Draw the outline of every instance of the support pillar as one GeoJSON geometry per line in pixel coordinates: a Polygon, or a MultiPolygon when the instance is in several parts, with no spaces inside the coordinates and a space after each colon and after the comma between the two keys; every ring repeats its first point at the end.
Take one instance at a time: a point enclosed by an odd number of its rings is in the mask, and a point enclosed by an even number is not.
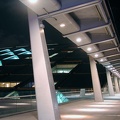
{"type": "Polygon", "coordinates": [[[106,93],[107,92],[107,88],[106,85],[103,89],[103,92],[106,93]]]}
{"type": "Polygon", "coordinates": [[[120,93],[119,86],[118,85],[118,81],[116,76],[114,76],[115,88],[116,93],[120,93]]]}
{"type": "Polygon", "coordinates": [[[107,80],[109,93],[110,96],[114,96],[115,95],[114,92],[112,81],[110,74],[110,73],[107,69],[106,72],[107,80]]]}
{"type": "Polygon", "coordinates": [[[118,83],[120,89],[120,78],[118,78],[118,83]]]}
{"type": "Polygon", "coordinates": [[[34,76],[35,88],[36,94],[37,106],[38,116],[38,120],[60,120],[59,110],[58,109],[58,105],[56,97],[54,85],[53,78],[51,70],[49,58],[47,48],[45,36],[44,31],[42,23],[40,28],[39,26],[39,22],[37,16],[34,12],[29,9],[28,10],[28,14],[29,26],[30,36],[31,44],[32,54],[33,68],[34,76]]]}
{"type": "Polygon", "coordinates": [[[93,58],[89,56],[90,64],[91,71],[92,81],[94,93],[95,101],[98,102],[103,102],[103,97],[102,96],[100,83],[97,69],[96,64],[96,63],[93,58]]]}
{"type": "Polygon", "coordinates": [[[85,89],[80,89],[80,97],[84,97],[85,95],[85,89]]]}

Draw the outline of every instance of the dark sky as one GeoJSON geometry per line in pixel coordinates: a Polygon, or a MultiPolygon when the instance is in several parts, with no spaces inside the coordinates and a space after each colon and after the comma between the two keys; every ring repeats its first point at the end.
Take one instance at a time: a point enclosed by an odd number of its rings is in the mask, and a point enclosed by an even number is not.
{"type": "Polygon", "coordinates": [[[4,46],[2,47],[6,46],[10,46],[10,45],[14,46],[19,45],[24,45],[22,44],[27,45],[29,42],[29,33],[27,19],[27,11],[26,7],[21,3],[17,1],[19,0],[0,0],[0,46],[1,48],[4,43],[4,46]]]}
{"type": "MultiPolygon", "coordinates": [[[[5,46],[6,47],[12,46],[28,45],[29,43],[29,33],[28,26],[27,13],[27,9],[22,3],[17,0],[0,0],[0,48],[5,46]]],[[[114,18],[115,18],[115,25],[117,26],[116,29],[119,36],[120,28],[119,22],[120,20],[120,13],[119,0],[107,0],[105,1],[110,1],[110,3],[114,18]]]]}
{"type": "Polygon", "coordinates": [[[108,7],[109,6],[108,10],[109,9],[110,10],[112,21],[114,25],[114,27],[116,31],[116,32],[120,43],[120,1],[118,0],[106,0],[108,4],[109,3],[108,7]]]}

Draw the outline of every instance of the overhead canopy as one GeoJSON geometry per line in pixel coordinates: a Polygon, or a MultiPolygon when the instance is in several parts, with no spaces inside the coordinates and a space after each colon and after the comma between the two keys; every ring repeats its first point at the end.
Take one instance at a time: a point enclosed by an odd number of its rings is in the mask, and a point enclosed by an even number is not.
{"type": "Polygon", "coordinates": [[[52,10],[48,9],[51,8],[51,4],[49,6],[49,4],[52,0],[49,0],[43,2],[47,4],[42,4],[42,0],[38,1],[34,5],[32,4],[28,1],[24,0],[19,0],[21,1],[31,9],[38,15],[39,20],[45,20],[61,33],[62,33],[63,37],[66,37],[74,43],[76,44],[78,49],[80,48],[84,50],[87,54],[91,56],[97,61],[103,65],[108,69],[118,76],[119,76],[120,69],[120,65],[119,61],[120,57],[119,46],[119,42],[111,20],[110,17],[106,4],[104,0],[66,0],[52,1],[54,3],[52,7],[56,9],[52,10]],[[43,6],[41,7],[39,8],[46,12],[39,12],[35,11],[36,6],[43,6]],[[54,5],[57,3],[56,8],[54,5]]]}

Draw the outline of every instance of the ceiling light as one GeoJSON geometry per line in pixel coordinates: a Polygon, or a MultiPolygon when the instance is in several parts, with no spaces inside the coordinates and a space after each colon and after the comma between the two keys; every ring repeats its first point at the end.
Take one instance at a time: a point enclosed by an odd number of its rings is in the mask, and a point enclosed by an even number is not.
{"type": "Polygon", "coordinates": [[[65,24],[61,23],[63,24],[60,24],[60,27],[63,27],[61,28],[65,27],[65,24]]]}
{"type": "Polygon", "coordinates": [[[100,59],[100,62],[103,62],[103,59],[100,59]]]}
{"type": "Polygon", "coordinates": [[[39,0],[29,0],[30,3],[35,3],[39,0]]]}
{"type": "Polygon", "coordinates": [[[113,70],[115,68],[110,68],[108,69],[113,70]]]}
{"type": "Polygon", "coordinates": [[[77,38],[76,41],[77,42],[81,42],[81,38],[77,38]]]}
{"type": "Polygon", "coordinates": [[[73,53],[73,51],[67,51],[67,53],[73,53]]]}
{"type": "Polygon", "coordinates": [[[115,68],[114,70],[111,71],[116,72],[115,68]]]}
{"type": "Polygon", "coordinates": [[[96,59],[98,56],[98,54],[95,54],[96,59]]]}
{"type": "Polygon", "coordinates": [[[6,87],[9,87],[9,84],[6,84],[6,87]]]}
{"type": "Polygon", "coordinates": [[[89,48],[86,49],[89,51],[91,51],[93,49],[89,47],[89,48]]]}
{"type": "Polygon", "coordinates": [[[107,68],[111,68],[113,66],[111,65],[107,66],[105,67],[107,68]]]}

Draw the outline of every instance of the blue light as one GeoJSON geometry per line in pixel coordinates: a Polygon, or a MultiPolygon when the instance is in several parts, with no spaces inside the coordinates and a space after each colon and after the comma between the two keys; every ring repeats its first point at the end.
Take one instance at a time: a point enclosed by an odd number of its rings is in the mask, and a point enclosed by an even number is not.
{"type": "Polygon", "coordinates": [[[13,60],[18,59],[20,58],[16,55],[12,56],[2,59],[5,60],[13,60]]]}
{"type": "Polygon", "coordinates": [[[25,48],[21,48],[13,51],[17,52],[19,51],[23,52],[21,51],[26,51],[26,49],[25,48]]]}
{"type": "Polygon", "coordinates": [[[6,52],[8,53],[4,53],[0,55],[0,56],[9,55],[14,55],[14,53],[12,52],[6,52]]]}
{"type": "Polygon", "coordinates": [[[2,66],[2,61],[0,61],[0,66],[2,66]]]}
{"type": "Polygon", "coordinates": [[[0,52],[10,52],[10,49],[3,49],[5,50],[0,50],[0,52]]]}
{"type": "Polygon", "coordinates": [[[60,103],[64,103],[69,101],[62,93],[57,91],[56,94],[57,98],[57,102],[60,103]]]}
{"type": "Polygon", "coordinates": [[[33,54],[29,51],[25,51],[25,52],[20,53],[17,55],[29,55],[33,54]]]}

